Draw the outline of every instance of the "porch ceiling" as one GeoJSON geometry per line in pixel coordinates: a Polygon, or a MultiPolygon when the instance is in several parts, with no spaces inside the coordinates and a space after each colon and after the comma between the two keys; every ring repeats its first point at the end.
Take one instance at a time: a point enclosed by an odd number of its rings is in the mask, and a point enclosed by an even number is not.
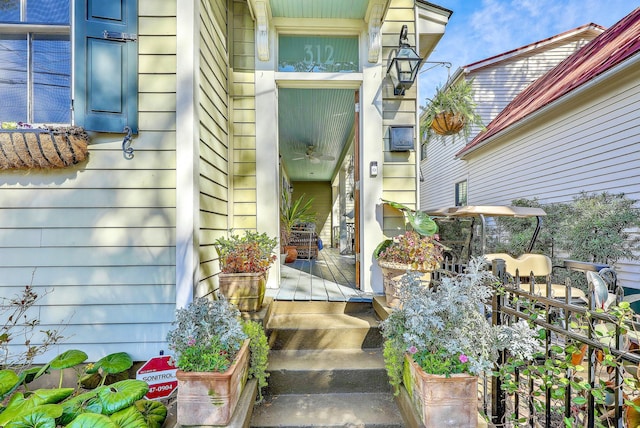
{"type": "Polygon", "coordinates": [[[273,17],[294,18],[306,18],[329,19],[335,18],[352,19],[364,19],[369,0],[274,0],[270,0],[271,13],[273,17]]]}
{"type": "Polygon", "coordinates": [[[354,121],[354,89],[315,89],[281,88],[278,95],[279,137],[279,151],[283,165],[292,181],[330,181],[344,156],[343,152],[353,131],[354,121]]]}

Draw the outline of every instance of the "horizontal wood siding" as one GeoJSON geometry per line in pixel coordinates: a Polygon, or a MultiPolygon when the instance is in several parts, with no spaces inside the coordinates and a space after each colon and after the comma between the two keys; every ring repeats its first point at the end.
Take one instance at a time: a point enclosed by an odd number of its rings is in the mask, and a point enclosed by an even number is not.
{"type": "MultiPolygon", "coordinates": [[[[624,193],[631,199],[640,201],[640,66],[637,62],[624,77],[617,77],[558,107],[518,133],[511,133],[484,150],[472,155],[468,162],[470,204],[507,204],[517,198],[539,199],[541,203],[569,202],[582,191],[590,193],[624,193]]],[[[631,263],[619,263],[620,281],[622,285],[640,288],[637,262],[631,263]]]]}
{"type": "MultiPolygon", "coordinates": [[[[395,96],[389,78],[384,78],[382,85],[382,103],[384,146],[384,160],[381,170],[383,178],[383,198],[402,203],[413,207],[417,207],[416,166],[416,152],[391,152],[389,146],[389,126],[413,125],[417,137],[416,115],[418,104],[417,83],[407,90],[404,96],[395,96]]],[[[392,50],[397,50],[400,32],[403,25],[407,25],[409,42],[414,49],[416,45],[415,10],[414,0],[391,0],[382,28],[382,48],[383,70],[387,69],[389,55],[392,50]]],[[[404,231],[404,223],[400,211],[385,206],[383,210],[383,233],[387,236],[393,236],[404,231]]]]}
{"type": "Polygon", "coordinates": [[[233,229],[239,231],[257,229],[257,215],[256,148],[256,139],[255,80],[255,34],[254,23],[249,10],[248,3],[244,0],[234,0],[232,4],[233,10],[233,25],[232,62],[233,68],[231,76],[233,112],[232,116],[233,152],[233,216],[231,220],[233,229]]]}
{"type": "MultiPolygon", "coordinates": [[[[86,351],[91,362],[115,352],[128,352],[134,360],[145,360],[167,349],[165,339],[175,308],[175,108],[176,2],[172,0],[139,0],[139,134],[133,138],[134,158],[124,159],[121,147],[123,134],[92,134],[88,161],[78,166],[58,170],[0,171],[0,258],[3,264],[0,279],[0,296],[13,297],[29,284],[43,297],[33,313],[42,320],[36,331],[56,328],[63,324],[64,341],[36,362],[42,363],[66,349],[75,348],[86,351]]],[[[40,337],[34,337],[33,344],[40,343],[40,337]]]]}
{"type": "MultiPolygon", "coordinates": [[[[590,41],[597,34],[590,32],[576,35],[545,46],[478,69],[473,69],[464,76],[467,81],[473,79],[474,100],[478,106],[477,110],[486,125],[519,93],[534,81],[590,41]]],[[[444,142],[435,141],[427,147],[427,154],[420,164],[424,180],[420,187],[421,208],[427,208],[455,205],[455,183],[467,179],[467,169],[464,161],[455,159],[455,155],[466,143],[461,136],[447,137],[444,142]]],[[[470,140],[480,131],[480,127],[475,127],[470,134],[470,140]]]]}
{"type": "Polygon", "coordinates": [[[212,244],[217,237],[225,234],[229,227],[229,100],[229,86],[228,79],[229,59],[227,17],[227,0],[200,0],[200,74],[199,83],[200,155],[200,234],[199,238],[200,244],[199,254],[200,258],[200,282],[196,291],[196,295],[204,295],[215,289],[214,277],[218,269],[217,254],[212,244]]]}

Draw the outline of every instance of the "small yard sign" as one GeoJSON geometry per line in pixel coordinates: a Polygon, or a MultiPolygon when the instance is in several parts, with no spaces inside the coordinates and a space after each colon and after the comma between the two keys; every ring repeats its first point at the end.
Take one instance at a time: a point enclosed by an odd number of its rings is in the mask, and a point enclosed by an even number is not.
{"type": "Polygon", "coordinates": [[[175,361],[172,356],[164,355],[153,357],[140,367],[136,373],[136,379],[145,381],[149,386],[149,390],[145,397],[148,399],[160,399],[169,397],[177,388],[176,370],[175,361]]]}

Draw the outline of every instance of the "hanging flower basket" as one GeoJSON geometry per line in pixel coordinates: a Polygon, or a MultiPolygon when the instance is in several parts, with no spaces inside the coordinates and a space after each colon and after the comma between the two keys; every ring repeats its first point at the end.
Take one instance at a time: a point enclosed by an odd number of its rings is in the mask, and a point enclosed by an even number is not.
{"type": "Polygon", "coordinates": [[[88,136],[82,128],[69,127],[57,129],[36,129],[4,130],[0,132],[0,169],[4,170],[15,169],[34,169],[65,168],[84,161],[88,155],[88,136]]]}
{"type": "Polygon", "coordinates": [[[465,120],[463,115],[459,113],[443,112],[436,115],[433,120],[431,127],[437,134],[445,136],[449,135],[453,135],[459,133],[463,128],[465,124],[465,120]]]}

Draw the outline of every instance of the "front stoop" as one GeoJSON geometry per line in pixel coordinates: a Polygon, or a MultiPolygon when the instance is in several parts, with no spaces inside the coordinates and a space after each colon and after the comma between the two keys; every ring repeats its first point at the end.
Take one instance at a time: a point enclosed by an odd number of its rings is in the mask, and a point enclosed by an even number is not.
{"type": "Polygon", "coordinates": [[[251,427],[400,427],[405,425],[390,388],[382,356],[382,340],[379,330],[379,323],[371,303],[293,302],[276,302],[271,309],[266,324],[272,347],[269,358],[269,369],[270,375],[265,402],[255,408],[251,427]]]}

